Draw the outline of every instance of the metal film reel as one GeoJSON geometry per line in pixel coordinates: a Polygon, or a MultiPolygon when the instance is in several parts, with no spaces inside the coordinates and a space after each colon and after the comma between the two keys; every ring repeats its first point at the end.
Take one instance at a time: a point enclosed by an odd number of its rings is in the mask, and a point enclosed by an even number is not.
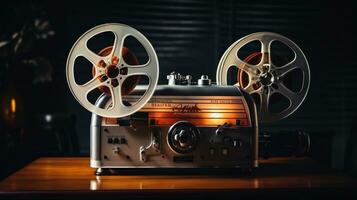
{"type": "Polygon", "coordinates": [[[124,117],[134,113],[143,107],[149,100],[152,96],[157,85],[159,73],[159,65],[157,56],[153,47],[147,38],[137,30],[127,25],[111,23],[97,26],[89,30],[78,39],[73,46],[69,54],[67,61],[66,70],[67,82],[72,93],[78,102],[89,111],[103,117],[116,118],[124,117]],[[135,104],[128,106],[124,105],[122,101],[123,97],[122,96],[121,87],[126,79],[134,75],[142,75],[147,76],[149,80],[149,84],[145,93],[135,104]],[[144,48],[149,58],[147,63],[140,65],[130,65],[125,62],[122,56],[122,51],[125,38],[131,36],[138,40],[144,48]],[[114,35],[114,40],[113,49],[109,55],[102,57],[93,52],[88,48],[87,43],[92,37],[105,32],[112,32],[114,35]],[[74,75],[74,67],[76,59],[81,56],[84,57],[94,65],[95,70],[93,78],[89,81],[81,85],[76,83],[74,75]],[[88,100],[88,93],[95,89],[104,86],[106,86],[110,91],[112,103],[111,107],[105,109],[97,107],[88,100]],[[103,75],[106,75],[109,80],[102,82],[97,78],[103,75]],[[116,80],[119,84],[114,87],[110,82],[110,80],[116,80]],[[101,67],[105,63],[105,68],[101,67]]]}
{"type": "Polygon", "coordinates": [[[239,80],[236,85],[242,88],[251,94],[257,94],[261,98],[255,103],[259,106],[258,113],[260,122],[273,122],[285,118],[297,110],[304,100],[308,92],[310,81],[310,71],[308,62],[302,50],[291,40],[279,34],[268,32],[257,32],[259,33],[254,33],[240,39],[231,45],[226,51],[222,57],[218,65],[216,78],[219,85],[227,85],[227,80],[229,68],[233,66],[247,73],[249,77],[249,83],[243,87],[239,85],[239,80]],[[289,47],[294,54],[294,58],[285,65],[278,67],[272,61],[271,56],[272,54],[271,45],[274,41],[278,41],[289,47]],[[243,47],[253,41],[259,41],[261,45],[260,50],[261,57],[259,63],[255,65],[249,63],[243,60],[238,57],[238,51],[243,47]],[[301,89],[296,92],[293,91],[284,85],[283,79],[287,74],[296,69],[302,70],[302,80],[301,89]],[[269,101],[274,93],[279,93],[289,100],[289,106],[280,112],[276,113],[271,112],[269,101]],[[260,88],[252,87],[257,85],[258,83],[260,88]]]}

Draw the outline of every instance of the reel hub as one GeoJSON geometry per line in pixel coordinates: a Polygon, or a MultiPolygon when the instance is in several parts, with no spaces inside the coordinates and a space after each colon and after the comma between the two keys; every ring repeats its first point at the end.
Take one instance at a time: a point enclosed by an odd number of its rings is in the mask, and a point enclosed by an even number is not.
{"type": "Polygon", "coordinates": [[[117,77],[119,74],[119,68],[115,65],[109,65],[105,70],[105,76],[106,74],[109,78],[114,79],[112,78],[117,78],[117,77]]]}
{"type": "Polygon", "coordinates": [[[264,86],[270,86],[274,83],[275,79],[274,75],[273,74],[269,72],[266,72],[262,74],[259,77],[259,83],[260,83],[264,86]]]}

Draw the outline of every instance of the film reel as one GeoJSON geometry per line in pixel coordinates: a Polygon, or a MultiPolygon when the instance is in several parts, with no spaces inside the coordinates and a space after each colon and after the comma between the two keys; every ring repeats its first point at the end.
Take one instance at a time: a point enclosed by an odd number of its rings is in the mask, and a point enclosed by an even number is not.
{"type": "Polygon", "coordinates": [[[228,71],[233,66],[248,74],[249,80],[248,84],[243,87],[240,83],[241,76],[238,76],[238,82],[236,85],[242,88],[251,94],[256,94],[259,96],[259,100],[255,100],[258,108],[258,114],[260,122],[273,122],[285,118],[297,110],[304,100],[308,92],[310,81],[310,71],[308,62],[302,50],[291,40],[279,34],[268,32],[257,32],[259,33],[254,33],[240,39],[230,46],[223,55],[218,65],[216,78],[219,85],[227,85],[228,71]],[[287,46],[294,53],[294,58],[283,66],[277,67],[272,61],[271,56],[272,54],[271,45],[274,41],[278,41],[287,46]],[[238,52],[242,47],[254,41],[260,41],[260,61],[256,64],[250,64],[244,59],[238,58],[238,52]],[[295,92],[291,90],[285,85],[283,80],[285,76],[295,69],[301,70],[302,74],[302,83],[299,91],[295,92]],[[270,105],[271,96],[278,93],[288,99],[289,103],[286,109],[279,112],[271,112],[270,105]]]}
{"type": "Polygon", "coordinates": [[[149,100],[152,96],[158,83],[159,69],[159,65],[157,56],[153,47],[147,38],[137,30],[127,25],[111,23],[97,26],[84,33],[74,44],[68,56],[66,70],[67,81],[70,89],[73,95],[80,104],[89,111],[103,117],[116,118],[124,117],[134,113],[143,107],[149,100]],[[135,103],[131,105],[124,105],[123,100],[123,95],[121,87],[126,79],[136,75],[141,75],[145,76],[150,80],[146,91],[140,99],[135,103]],[[149,58],[145,64],[137,65],[131,65],[125,62],[122,55],[124,40],[129,36],[131,36],[138,40],[144,48],[149,58]],[[114,35],[114,43],[110,54],[103,56],[98,55],[89,49],[87,43],[91,38],[103,32],[112,32],[114,35]],[[93,79],[83,84],[78,84],[75,79],[74,69],[75,61],[79,56],[82,56],[95,66],[93,79]],[[107,109],[99,108],[88,100],[88,93],[97,88],[104,87],[108,87],[111,95],[112,105],[107,109]],[[102,81],[98,78],[104,75],[108,77],[106,81],[102,81]],[[117,84],[110,84],[114,80],[117,84]]]}

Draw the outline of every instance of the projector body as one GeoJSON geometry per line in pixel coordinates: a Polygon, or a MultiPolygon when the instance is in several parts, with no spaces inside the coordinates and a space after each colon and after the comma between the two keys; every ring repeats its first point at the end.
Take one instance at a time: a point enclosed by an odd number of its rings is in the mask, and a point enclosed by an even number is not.
{"type": "MultiPolygon", "coordinates": [[[[151,100],[139,111],[125,118],[105,118],[93,113],[91,124],[91,167],[96,168],[211,168],[219,167],[240,168],[252,168],[257,166],[258,154],[258,130],[257,117],[255,105],[250,95],[234,86],[200,85],[182,85],[172,84],[170,85],[158,85],[151,100]]],[[[144,90],[136,89],[131,93],[130,97],[124,98],[129,103],[135,102],[144,90]]],[[[96,105],[103,108],[110,104],[110,97],[105,94],[97,101],[96,105]]]]}

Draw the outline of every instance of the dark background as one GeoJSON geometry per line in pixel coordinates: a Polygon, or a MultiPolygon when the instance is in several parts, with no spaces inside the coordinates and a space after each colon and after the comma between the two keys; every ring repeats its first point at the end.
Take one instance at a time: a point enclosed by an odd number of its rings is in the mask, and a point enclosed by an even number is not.
{"type": "MultiPolygon", "coordinates": [[[[286,36],[296,42],[304,52],[309,62],[312,78],[309,93],[300,109],[288,118],[275,123],[262,125],[262,130],[304,130],[317,135],[329,142],[326,154],[332,167],[344,169],[346,163],[352,162],[348,155],[354,150],[348,146],[356,146],[356,129],[352,126],[357,123],[356,111],[357,85],[356,37],[357,7],[356,3],[337,1],[288,1],[284,0],[272,1],[197,0],[105,1],[30,1],[11,1],[3,2],[0,8],[0,31],[1,39],[8,38],[27,24],[38,18],[49,22],[54,35],[43,41],[34,43],[32,50],[26,55],[33,56],[40,55],[48,59],[52,66],[50,72],[43,70],[52,78],[41,82],[33,81],[37,72],[31,68],[8,61],[7,57],[2,58],[0,75],[2,99],[2,107],[7,103],[10,96],[18,97],[19,111],[15,126],[10,126],[2,119],[1,129],[3,152],[9,159],[10,163],[32,150],[24,148],[31,142],[35,142],[42,137],[36,130],[48,130],[42,121],[46,114],[59,118],[65,131],[74,132],[78,137],[79,149],[75,150],[55,152],[36,149],[43,154],[76,154],[87,155],[89,151],[89,133],[90,113],[80,106],[72,96],[66,82],[65,64],[68,53],[75,40],[88,29],[100,24],[108,22],[124,23],[138,29],[150,40],[156,51],[160,64],[160,84],[166,84],[166,75],[173,71],[190,74],[196,79],[202,74],[207,74],[214,80],[218,62],[221,56],[231,43],[248,34],[260,31],[272,31],[286,36]]],[[[57,145],[49,141],[45,145],[47,149],[57,145]]],[[[16,167],[8,166],[10,170],[16,167]]]]}

